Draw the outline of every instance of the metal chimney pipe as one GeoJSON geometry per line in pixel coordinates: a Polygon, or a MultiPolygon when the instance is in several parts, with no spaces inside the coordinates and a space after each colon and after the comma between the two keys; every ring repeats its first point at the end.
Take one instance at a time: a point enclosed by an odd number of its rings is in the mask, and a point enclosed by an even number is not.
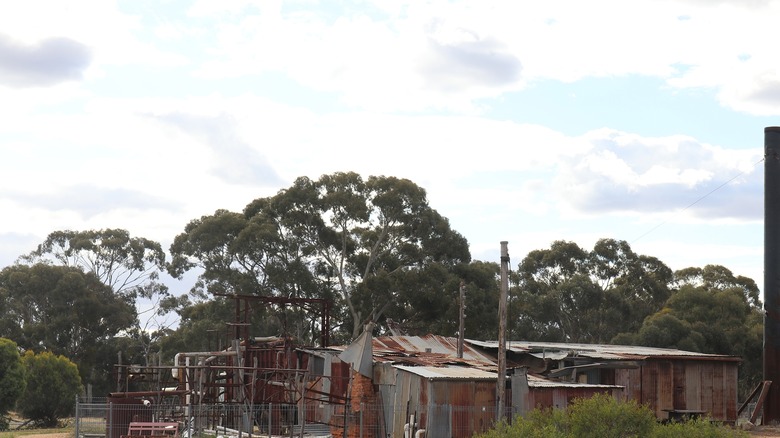
{"type": "Polygon", "coordinates": [[[780,127],[765,127],[765,155],[764,214],[764,329],[763,368],[764,380],[772,381],[764,407],[763,423],[768,424],[780,421],[780,127]]]}

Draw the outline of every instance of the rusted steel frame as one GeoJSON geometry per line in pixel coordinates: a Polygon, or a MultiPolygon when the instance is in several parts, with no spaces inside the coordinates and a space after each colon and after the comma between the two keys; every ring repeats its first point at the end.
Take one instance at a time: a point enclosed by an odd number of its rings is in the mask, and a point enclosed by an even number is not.
{"type": "Polygon", "coordinates": [[[147,397],[158,396],[162,395],[167,396],[179,396],[188,394],[191,391],[187,390],[172,390],[168,391],[162,390],[157,391],[147,391],[113,392],[109,393],[109,398],[118,398],[147,397]]]}
{"type": "MultiPolygon", "coordinates": [[[[345,402],[345,403],[335,403],[338,404],[345,404],[348,399],[350,398],[334,394],[325,392],[310,388],[305,392],[329,397],[330,399],[334,399],[345,402]]],[[[309,397],[305,397],[306,400],[321,401],[325,401],[321,399],[309,397]]],[[[332,404],[334,402],[327,401],[332,404]]]]}
{"type": "Polygon", "coordinates": [[[750,422],[754,424],[756,423],[758,417],[762,411],[763,406],[771,388],[771,381],[764,381],[763,383],[761,392],[757,401],[756,406],[750,418],[750,422]]]}
{"type": "MultiPolygon", "coordinates": [[[[306,306],[308,304],[317,304],[321,307],[320,311],[321,323],[321,339],[322,347],[329,347],[330,335],[330,316],[332,304],[330,300],[311,298],[295,298],[264,296],[247,295],[239,294],[214,293],[215,296],[221,296],[236,299],[236,322],[247,322],[249,319],[249,310],[251,310],[251,301],[259,301],[264,303],[280,305],[289,304],[298,306],[311,311],[315,310],[306,306]],[[246,302],[242,312],[240,302],[246,302]]],[[[237,328],[236,332],[237,338],[241,337],[237,328]]],[[[244,338],[248,337],[248,333],[244,333],[244,338]]]]}

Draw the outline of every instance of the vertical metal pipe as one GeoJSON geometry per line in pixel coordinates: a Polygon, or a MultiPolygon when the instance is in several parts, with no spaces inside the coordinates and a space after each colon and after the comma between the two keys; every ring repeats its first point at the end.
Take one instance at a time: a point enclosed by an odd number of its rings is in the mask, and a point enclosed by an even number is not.
{"type": "Polygon", "coordinates": [[[772,381],[767,399],[764,406],[764,425],[780,420],[780,127],[765,127],[765,137],[764,234],[764,349],[763,367],[764,379],[772,381]]]}
{"type": "Polygon", "coordinates": [[[502,421],[504,418],[504,410],[506,387],[506,333],[508,282],[508,268],[509,264],[508,245],[508,241],[501,241],[501,256],[500,273],[501,279],[499,305],[499,327],[498,352],[497,359],[498,363],[497,392],[496,421],[502,421]]]}

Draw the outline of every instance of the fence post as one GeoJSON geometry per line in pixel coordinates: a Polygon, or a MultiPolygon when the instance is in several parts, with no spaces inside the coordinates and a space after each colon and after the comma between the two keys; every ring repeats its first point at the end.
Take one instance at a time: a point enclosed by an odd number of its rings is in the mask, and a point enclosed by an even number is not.
{"type": "Polygon", "coordinates": [[[365,407],[363,402],[361,402],[360,407],[360,427],[359,438],[363,438],[364,420],[364,411],[365,407]]]}
{"type": "Polygon", "coordinates": [[[193,408],[189,402],[187,403],[189,403],[187,407],[188,417],[188,434],[187,438],[192,438],[195,434],[195,422],[193,408]]]}
{"type": "Polygon", "coordinates": [[[273,404],[269,402],[268,407],[268,438],[272,438],[272,408],[273,404]]]}
{"type": "Polygon", "coordinates": [[[108,407],[109,407],[108,418],[107,437],[105,438],[113,438],[113,402],[109,402],[108,407]]]}
{"type": "Polygon", "coordinates": [[[78,395],[76,395],[75,406],[75,438],[79,438],[80,436],[80,412],[79,399],[78,395]]]}

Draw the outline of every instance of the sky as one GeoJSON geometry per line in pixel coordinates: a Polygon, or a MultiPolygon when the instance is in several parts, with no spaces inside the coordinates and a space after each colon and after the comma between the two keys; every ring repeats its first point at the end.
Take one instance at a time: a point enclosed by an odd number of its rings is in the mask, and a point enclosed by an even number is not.
{"type": "MultiPolygon", "coordinates": [[[[0,267],[12,265],[18,256],[32,251],[52,231],[120,228],[168,247],[189,221],[222,209],[241,211],[251,200],[275,194],[303,175],[313,179],[339,171],[407,178],[427,190],[429,204],[469,241],[473,259],[499,262],[501,241],[507,241],[513,269],[530,250],[549,248],[554,240],[568,240],[590,250],[600,237],[627,241],[635,252],[659,258],[674,270],[717,263],[763,284],[763,128],[780,125],[780,64],[777,42],[780,0],[550,0],[546,1],[264,0],[30,0],[0,3],[0,249],[0,267]]],[[[173,282],[172,291],[185,293],[193,284],[173,282]]]]}

